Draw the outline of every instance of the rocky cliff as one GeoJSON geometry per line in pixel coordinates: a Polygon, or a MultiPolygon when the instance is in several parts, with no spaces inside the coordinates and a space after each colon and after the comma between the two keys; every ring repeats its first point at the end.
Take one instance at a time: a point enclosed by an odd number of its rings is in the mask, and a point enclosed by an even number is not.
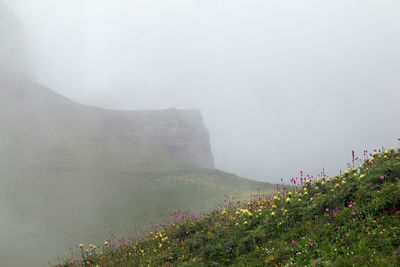
{"type": "MultiPolygon", "coordinates": [[[[110,153],[114,153],[113,158],[123,157],[129,153],[123,150],[134,149],[138,146],[161,150],[170,156],[203,167],[213,168],[214,166],[207,129],[204,126],[200,112],[196,110],[179,110],[175,109],[146,111],[114,111],[80,105],[34,82],[29,62],[22,28],[20,23],[10,10],[0,4],[0,121],[1,125],[0,132],[2,139],[0,143],[10,146],[13,140],[18,139],[17,146],[22,142],[26,144],[25,151],[34,144],[38,146],[48,144],[50,140],[59,140],[53,143],[59,150],[63,150],[72,157],[79,155],[82,150],[93,150],[93,154],[104,146],[103,154],[107,154],[106,150],[114,144],[115,149],[110,149],[110,153]],[[62,149],[63,143],[66,147],[62,149]]],[[[53,152],[50,146],[49,153],[53,152]]]]}

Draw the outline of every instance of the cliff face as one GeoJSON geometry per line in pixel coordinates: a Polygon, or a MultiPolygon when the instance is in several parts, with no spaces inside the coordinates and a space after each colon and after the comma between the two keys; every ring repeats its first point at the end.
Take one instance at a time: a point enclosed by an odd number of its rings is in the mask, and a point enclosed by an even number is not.
{"type": "MultiPolygon", "coordinates": [[[[25,82],[21,84],[3,84],[0,88],[0,126],[0,145],[19,150],[23,148],[24,152],[20,151],[22,157],[36,153],[36,149],[47,150],[41,154],[44,161],[48,160],[46,154],[53,160],[60,158],[60,163],[65,156],[89,162],[94,157],[97,161],[101,161],[99,153],[106,158],[111,157],[119,167],[122,162],[127,162],[126,167],[133,166],[139,162],[156,162],[148,152],[152,151],[161,157],[169,157],[201,167],[214,168],[214,163],[211,151],[208,132],[203,123],[200,112],[196,110],[180,110],[174,109],[146,111],[114,111],[85,106],[73,102],[37,84],[25,82]],[[55,150],[65,152],[55,155],[55,150]]],[[[109,168],[114,168],[112,161],[108,161],[109,168]]],[[[38,161],[38,156],[36,154],[34,161],[38,161]]]]}
{"type": "Polygon", "coordinates": [[[11,147],[14,139],[16,145],[20,147],[21,142],[26,145],[24,154],[29,154],[29,148],[47,147],[48,153],[55,153],[51,145],[62,150],[71,157],[78,157],[82,150],[86,151],[88,156],[95,155],[99,150],[106,156],[108,148],[113,159],[123,158],[133,152],[124,150],[133,150],[141,148],[143,157],[151,161],[151,157],[146,157],[146,150],[157,151],[171,157],[203,167],[213,168],[214,164],[210,146],[208,133],[203,123],[200,112],[195,110],[178,110],[174,109],[151,111],[113,111],[90,107],[75,103],[56,93],[35,83],[33,79],[21,24],[10,10],[0,4],[0,120],[1,126],[0,130],[1,144],[11,147]]]}

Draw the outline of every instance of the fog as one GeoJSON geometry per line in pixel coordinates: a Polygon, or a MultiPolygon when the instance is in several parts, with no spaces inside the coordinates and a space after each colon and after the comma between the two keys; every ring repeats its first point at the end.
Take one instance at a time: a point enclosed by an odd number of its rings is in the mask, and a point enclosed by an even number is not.
{"type": "Polygon", "coordinates": [[[3,0],[22,21],[36,78],[44,85],[80,103],[112,109],[125,109],[200,108],[211,136],[212,147],[217,167],[250,178],[266,181],[277,181],[282,177],[294,176],[302,169],[313,174],[324,168],[332,175],[349,161],[352,149],[359,152],[367,148],[396,146],[400,128],[400,86],[398,80],[400,68],[400,2],[395,0],[377,1],[356,0],[350,1],[230,1],[218,0],[152,1],[46,0],[3,0]]]}
{"type": "MultiPolygon", "coordinates": [[[[400,2],[396,0],[0,0],[0,265],[6,266],[8,258],[11,267],[23,262],[40,266],[44,259],[54,258],[66,251],[71,242],[102,240],[110,233],[105,231],[124,230],[132,218],[144,225],[150,217],[166,212],[157,203],[167,203],[171,199],[181,205],[179,195],[163,195],[163,186],[150,194],[152,176],[134,172],[146,165],[152,167],[173,162],[174,167],[187,167],[180,161],[131,141],[135,136],[132,131],[139,128],[130,113],[106,110],[153,110],[154,109],[178,108],[178,109],[200,109],[205,126],[208,128],[213,155],[209,157],[209,163],[214,157],[216,168],[248,178],[273,183],[298,175],[301,170],[314,176],[324,168],[328,175],[335,175],[350,162],[353,149],[359,157],[364,149],[399,147],[400,136],[400,2]],[[53,93],[52,90],[84,106],[78,105],[53,93]],[[144,211],[141,202],[151,206],[144,211]],[[29,83],[33,79],[42,85],[29,83]],[[137,188],[138,183],[147,189],[137,188]]],[[[186,116],[188,121],[200,122],[197,111],[184,115],[173,109],[167,112],[146,112],[134,115],[140,122],[142,117],[163,123],[161,117],[186,116]]],[[[201,144],[209,140],[205,133],[201,137],[201,144]]]]}

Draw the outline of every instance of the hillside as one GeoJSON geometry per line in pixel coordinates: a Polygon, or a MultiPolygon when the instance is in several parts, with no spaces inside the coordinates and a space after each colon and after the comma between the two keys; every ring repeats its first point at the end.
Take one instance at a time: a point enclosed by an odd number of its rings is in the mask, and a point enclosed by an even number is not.
{"type": "Polygon", "coordinates": [[[223,265],[246,266],[399,266],[400,259],[400,147],[397,151],[393,149],[379,153],[374,152],[372,157],[360,163],[359,167],[348,170],[343,174],[331,178],[322,176],[316,179],[308,175],[292,179],[292,190],[281,190],[273,194],[260,194],[252,200],[237,208],[234,200],[227,208],[196,218],[189,217],[181,223],[163,226],[143,237],[131,240],[107,240],[99,248],[82,244],[76,248],[74,256],[60,266],[219,266],[223,265]]]}

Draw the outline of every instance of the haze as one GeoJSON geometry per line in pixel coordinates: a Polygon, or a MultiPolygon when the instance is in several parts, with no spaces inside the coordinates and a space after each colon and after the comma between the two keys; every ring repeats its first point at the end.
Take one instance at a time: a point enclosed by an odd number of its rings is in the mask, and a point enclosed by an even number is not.
{"type": "Polygon", "coordinates": [[[374,1],[370,0],[295,1],[281,0],[277,1],[177,0],[160,1],[44,0],[2,0],[21,20],[24,27],[32,64],[36,79],[44,85],[80,103],[111,109],[137,110],[141,109],[186,108],[200,108],[210,135],[216,167],[245,177],[271,182],[297,175],[300,170],[313,174],[324,168],[331,175],[350,161],[352,149],[359,154],[365,149],[396,146],[400,131],[400,85],[398,80],[400,69],[400,2],[395,0],[374,1]]]}

